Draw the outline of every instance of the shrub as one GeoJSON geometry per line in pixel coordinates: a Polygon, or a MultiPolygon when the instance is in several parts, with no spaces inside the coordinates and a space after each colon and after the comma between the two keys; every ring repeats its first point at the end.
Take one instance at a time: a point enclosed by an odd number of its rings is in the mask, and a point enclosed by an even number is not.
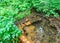
{"type": "Polygon", "coordinates": [[[60,0],[32,0],[33,7],[35,7],[37,11],[41,11],[47,14],[45,15],[49,17],[52,13],[54,16],[54,17],[58,17],[59,16],[58,13],[54,12],[57,10],[60,10],[60,0]]]}
{"type": "Polygon", "coordinates": [[[0,43],[4,43],[4,42],[6,39],[8,43],[10,39],[10,41],[13,39],[21,35],[21,32],[14,23],[14,19],[11,17],[7,17],[9,18],[2,16],[0,16],[0,43]]]}
{"type": "Polygon", "coordinates": [[[19,28],[13,23],[16,21],[23,18],[23,17],[27,16],[30,12],[30,6],[29,2],[30,4],[29,0],[24,0],[26,1],[22,0],[0,0],[0,43],[12,43],[11,40],[15,41],[13,40],[16,38],[17,40],[19,36],[22,35],[21,30],[17,29],[19,28]],[[24,12],[25,12],[25,13],[24,14],[24,12]],[[26,14],[26,12],[27,12],[27,13],[26,14]]]}

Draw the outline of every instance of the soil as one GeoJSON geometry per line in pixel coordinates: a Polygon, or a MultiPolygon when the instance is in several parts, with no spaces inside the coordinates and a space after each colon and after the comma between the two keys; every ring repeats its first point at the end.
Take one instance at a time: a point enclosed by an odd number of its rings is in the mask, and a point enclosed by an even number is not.
{"type": "Polygon", "coordinates": [[[20,29],[21,29],[23,34],[27,36],[27,38],[28,38],[34,42],[35,43],[60,43],[60,17],[58,18],[53,18],[52,16],[50,17],[44,17],[46,16],[42,13],[38,13],[34,11],[32,11],[30,15],[26,17],[21,20],[16,22],[16,24],[19,28],[20,29]]]}

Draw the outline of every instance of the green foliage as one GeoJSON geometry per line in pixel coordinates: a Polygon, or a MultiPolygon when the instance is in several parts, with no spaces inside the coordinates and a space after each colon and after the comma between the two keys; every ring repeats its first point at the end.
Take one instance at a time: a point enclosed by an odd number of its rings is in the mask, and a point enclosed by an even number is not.
{"type": "MultiPolygon", "coordinates": [[[[29,0],[25,0],[25,1],[24,0],[0,0],[0,43],[11,43],[14,42],[15,37],[17,40],[18,36],[22,35],[21,30],[18,29],[17,26],[13,23],[18,20],[23,18],[23,17],[27,16],[28,14],[30,14],[30,7],[31,5],[30,5],[30,1],[29,0]],[[26,12],[27,12],[27,13],[26,12]]],[[[16,41],[16,40],[15,41],[16,41]]],[[[16,43],[16,42],[15,43],[16,43]]]]}
{"type": "Polygon", "coordinates": [[[7,17],[9,18],[2,16],[0,16],[0,42],[2,42],[3,43],[6,39],[8,41],[13,39],[21,35],[21,32],[14,23],[14,19],[11,17],[7,17]]]}
{"type": "MultiPolygon", "coordinates": [[[[30,8],[31,4],[30,5],[30,0],[0,0],[0,12],[1,10],[0,15],[8,17],[9,16],[13,16],[15,19],[17,15],[19,16],[20,15],[27,15],[23,12],[27,12],[25,11],[28,10],[27,13],[31,13],[29,12],[30,8]],[[25,14],[23,14],[23,13],[24,13],[25,14]]],[[[21,16],[20,16],[20,17],[24,18],[21,16]]],[[[15,21],[16,21],[17,20],[15,20],[15,21]]]]}
{"type": "Polygon", "coordinates": [[[23,12],[20,12],[19,15],[17,15],[14,17],[16,22],[16,20],[19,20],[29,15],[30,13],[30,9],[27,10],[23,12]]]}
{"type": "Polygon", "coordinates": [[[47,17],[48,15],[48,17],[52,14],[55,16],[53,17],[58,17],[59,16],[58,13],[54,12],[57,10],[60,10],[60,0],[0,0],[0,43],[5,43],[6,40],[6,43],[9,43],[7,42],[12,43],[11,41],[15,39],[16,38],[21,35],[21,30],[18,30],[17,26],[14,24],[14,22],[21,19],[26,16],[30,14],[31,7],[32,9],[33,7],[36,8],[37,11],[40,11],[45,13],[47,17]]]}
{"type": "Polygon", "coordinates": [[[59,16],[58,13],[55,12],[55,10],[60,10],[60,0],[32,0],[33,7],[35,7],[37,11],[41,11],[47,14],[45,15],[49,17],[52,13],[54,16],[54,17],[58,17],[59,16]]]}
{"type": "Polygon", "coordinates": [[[18,9],[21,11],[23,11],[27,9],[28,8],[30,8],[30,0],[0,0],[0,6],[7,7],[11,6],[12,7],[15,9],[17,8],[18,9]]]}

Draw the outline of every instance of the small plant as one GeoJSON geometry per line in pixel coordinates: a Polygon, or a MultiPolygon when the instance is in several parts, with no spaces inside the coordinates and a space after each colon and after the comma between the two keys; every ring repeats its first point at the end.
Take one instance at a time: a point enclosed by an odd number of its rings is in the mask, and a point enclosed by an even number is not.
{"type": "Polygon", "coordinates": [[[14,23],[14,19],[11,17],[7,17],[9,18],[2,16],[0,16],[0,43],[4,43],[7,39],[8,43],[10,39],[10,41],[15,38],[16,38],[21,35],[21,32],[14,23]]]}
{"type": "MultiPolygon", "coordinates": [[[[24,0],[26,1],[22,0],[0,0],[0,43],[14,43],[12,42],[16,41],[17,38],[18,39],[19,36],[22,35],[21,30],[17,29],[19,28],[13,23],[16,21],[23,18],[24,17],[28,15],[29,15],[30,11],[30,6],[29,2],[30,4],[29,0],[24,0]],[[25,13],[24,14],[24,12],[25,12],[25,13]],[[27,13],[26,14],[26,12],[27,12],[27,13]],[[15,40],[14,40],[14,39],[15,39],[15,40]]],[[[16,42],[14,42],[16,43],[18,42],[16,42]]]]}
{"type": "Polygon", "coordinates": [[[54,16],[54,17],[58,17],[59,16],[58,13],[54,12],[57,10],[60,10],[60,0],[32,0],[33,7],[35,7],[37,11],[41,11],[47,14],[45,15],[49,17],[52,13],[54,16]]]}

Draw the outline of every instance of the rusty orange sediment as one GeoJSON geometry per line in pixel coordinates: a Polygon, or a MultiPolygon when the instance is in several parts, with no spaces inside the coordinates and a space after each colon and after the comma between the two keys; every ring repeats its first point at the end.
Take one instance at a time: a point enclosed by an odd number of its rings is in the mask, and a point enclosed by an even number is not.
{"type": "Polygon", "coordinates": [[[34,43],[24,35],[20,36],[19,39],[20,39],[22,43],[34,43]]]}

